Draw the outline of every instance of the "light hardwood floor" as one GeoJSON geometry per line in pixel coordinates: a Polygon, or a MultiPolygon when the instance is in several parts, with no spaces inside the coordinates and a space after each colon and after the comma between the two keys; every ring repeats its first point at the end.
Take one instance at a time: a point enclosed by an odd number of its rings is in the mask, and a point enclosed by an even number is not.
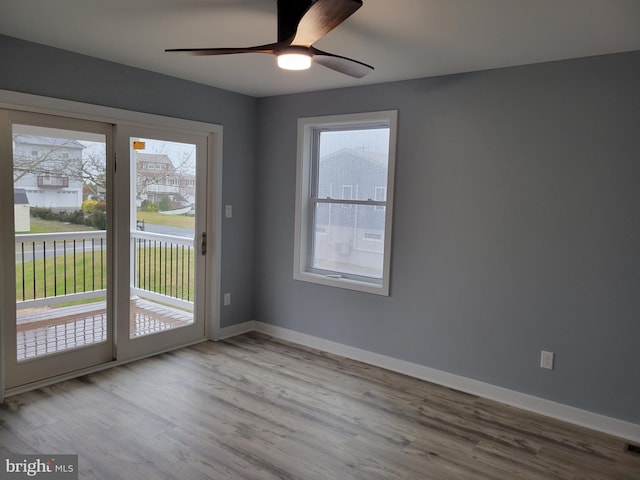
{"type": "Polygon", "coordinates": [[[19,453],[79,453],[80,478],[105,480],[202,479],[359,479],[510,480],[515,479],[640,480],[640,457],[624,452],[625,441],[364,364],[252,333],[218,343],[208,342],[9,398],[0,409],[0,451],[19,453]]]}

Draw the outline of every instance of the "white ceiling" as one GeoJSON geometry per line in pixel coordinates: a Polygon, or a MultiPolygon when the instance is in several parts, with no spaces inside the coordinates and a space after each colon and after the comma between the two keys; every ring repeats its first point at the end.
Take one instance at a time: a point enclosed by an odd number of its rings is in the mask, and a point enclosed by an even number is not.
{"type": "Polygon", "coordinates": [[[377,70],[363,79],[354,79],[316,65],[306,72],[289,72],[278,69],[272,55],[248,54],[219,57],[202,57],[165,53],[164,48],[248,46],[276,42],[276,0],[0,0],[0,33],[253,96],[263,96],[384,82],[640,49],[640,0],[363,0],[364,6],[344,23],[314,45],[318,48],[373,65],[377,70]]]}

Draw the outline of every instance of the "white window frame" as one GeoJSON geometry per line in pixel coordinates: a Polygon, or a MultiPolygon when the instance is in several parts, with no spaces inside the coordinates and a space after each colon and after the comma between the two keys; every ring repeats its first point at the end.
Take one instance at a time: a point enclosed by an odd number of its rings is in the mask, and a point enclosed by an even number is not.
{"type": "Polygon", "coordinates": [[[380,295],[389,296],[390,288],[392,224],[397,122],[397,110],[329,116],[300,118],[298,122],[298,141],[294,251],[294,279],[313,283],[380,295]],[[315,139],[318,129],[346,129],[371,128],[376,127],[389,127],[388,171],[385,201],[367,200],[352,200],[358,204],[371,205],[385,208],[385,227],[383,256],[383,271],[381,280],[349,275],[342,272],[315,272],[311,267],[312,241],[314,233],[313,213],[315,205],[311,195],[314,172],[315,139]]]}

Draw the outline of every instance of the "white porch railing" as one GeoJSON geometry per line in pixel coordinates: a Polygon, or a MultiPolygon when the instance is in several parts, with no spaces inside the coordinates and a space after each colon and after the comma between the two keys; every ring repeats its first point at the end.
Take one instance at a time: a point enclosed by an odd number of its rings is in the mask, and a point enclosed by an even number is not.
{"type": "MultiPolygon", "coordinates": [[[[16,291],[17,309],[56,305],[84,300],[105,298],[107,281],[107,240],[105,231],[16,234],[16,291]]],[[[194,271],[195,254],[193,239],[133,230],[131,234],[131,294],[193,311],[194,271]]]]}
{"type": "Polygon", "coordinates": [[[131,292],[145,298],[192,311],[194,303],[194,278],[195,254],[193,238],[184,237],[141,231],[131,231],[132,249],[132,273],[131,292]]]}

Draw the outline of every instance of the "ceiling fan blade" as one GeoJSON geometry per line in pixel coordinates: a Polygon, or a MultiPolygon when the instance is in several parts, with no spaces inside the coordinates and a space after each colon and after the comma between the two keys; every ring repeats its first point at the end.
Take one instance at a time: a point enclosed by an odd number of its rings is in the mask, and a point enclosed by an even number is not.
{"type": "Polygon", "coordinates": [[[313,57],[313,61],[323,66],[344,74],[357,78],[361,78],[374,71],[374,67],[355,60],[325,52],[310,46],[310,51],[313,57]]]}
{"type": "Polygon", "coordinates": [[[223,55],[243,53],[254,53],[275,54],[276,49],[281,45],[278,43],[274,43],[263,45],[250,47],[228,48],[191,48],[169,49],[165,49],[165,52],[171,52],[184,53],[201,56],[216,55],[223,55]]]}
{"type": "Polygon", "coordinates": [[[325,35],[343,22],[362,6],[362,0],[316,0],[306,11],[300,20],[293,40],[290,45],[309,47],[325,35]]]}

